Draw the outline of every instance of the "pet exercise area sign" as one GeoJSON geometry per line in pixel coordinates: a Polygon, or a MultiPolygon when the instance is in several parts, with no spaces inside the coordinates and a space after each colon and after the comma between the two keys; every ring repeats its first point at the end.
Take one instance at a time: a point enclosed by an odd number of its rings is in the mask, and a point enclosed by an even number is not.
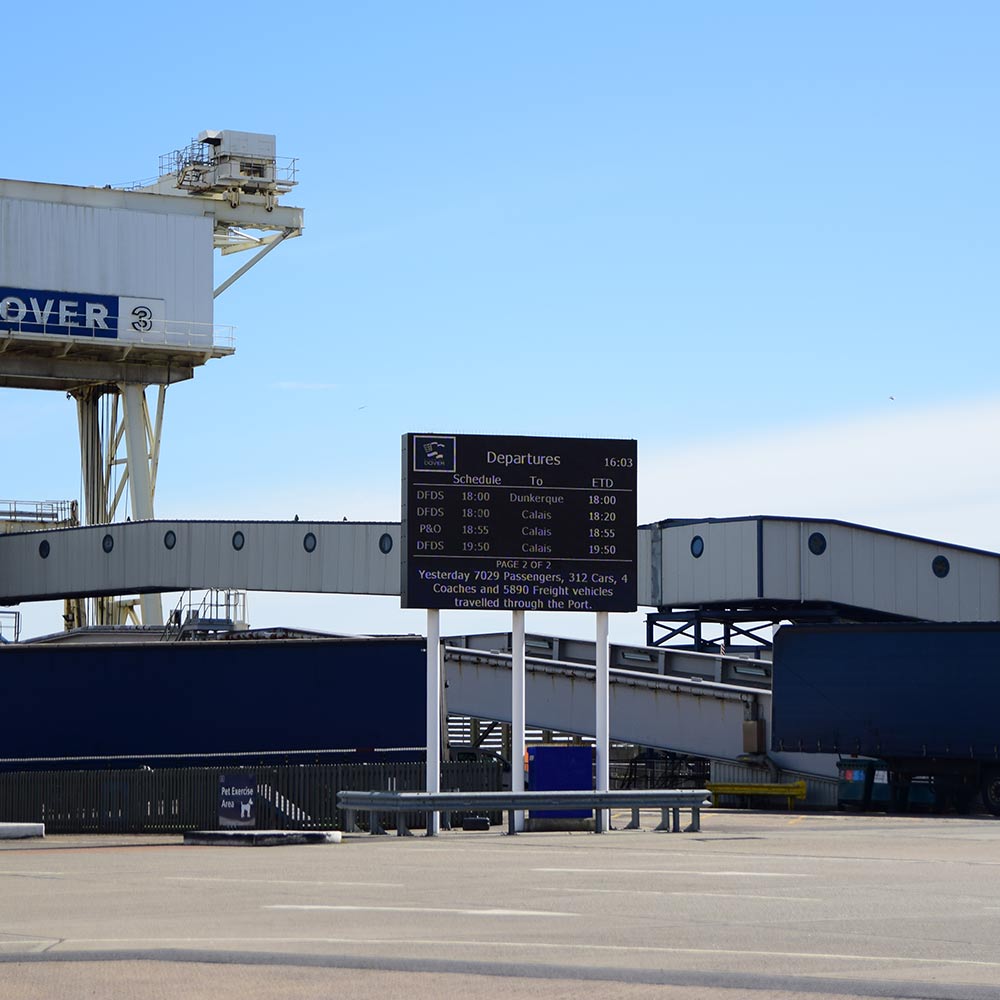
{"type": "Polygon", "coordinates": [[[403,436],[402,607],[432,609],[632,612],[636,610],[637,443],[631,440],[411,433],[403,436]]]}
{"type": "Polygon", "coordinates": [[[248,772],[230,773],[219,775],[218,818],[219,826],[223,828],[254,828],[256,824],[256,785],[255,774],[248,772]]]}

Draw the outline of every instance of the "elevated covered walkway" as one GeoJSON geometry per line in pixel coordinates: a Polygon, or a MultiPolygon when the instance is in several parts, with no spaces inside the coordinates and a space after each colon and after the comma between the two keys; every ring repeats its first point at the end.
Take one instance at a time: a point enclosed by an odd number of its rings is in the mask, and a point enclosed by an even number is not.
{"type": "MultiPolygon", "coordinates": [[[[754,516],[742,518],[663,521],[638,527],[638,604],[650,610],[652,625],[673,619],[700,619],[732,624],[747,621],[1000,620],[1000,554],[838,521],[754,516]]],[[[0,535],[0,605],[67,597],[212,589],[388,595],[400,594],[399,522],[195,521],[150,520],[79,527],[55,527],[0,535]]]]}

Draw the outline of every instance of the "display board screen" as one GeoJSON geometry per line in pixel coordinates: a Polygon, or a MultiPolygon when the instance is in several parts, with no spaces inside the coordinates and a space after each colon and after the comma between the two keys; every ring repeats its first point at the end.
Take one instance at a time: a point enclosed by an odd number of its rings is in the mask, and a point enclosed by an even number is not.
{"type": "Polygon", "coordinates": [[[402,607],[470,610],[635,611],[637,604],[636,571],[636,441],[626,440],[411,433],[403,437],[402,607]]]}

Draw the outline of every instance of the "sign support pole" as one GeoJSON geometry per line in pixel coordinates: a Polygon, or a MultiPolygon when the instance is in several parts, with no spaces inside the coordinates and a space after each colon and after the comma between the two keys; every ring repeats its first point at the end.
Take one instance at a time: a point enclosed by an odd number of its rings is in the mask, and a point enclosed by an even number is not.
{"type": "MultiPolygon", "coordinates": [[[[440,712],[441,696],[441,669],[440,614],[439,609],[427,609],[426,729],[426,792],[435,793],[440,792],[441,726],[440,712]]],[[[427,836],[436,836],[439,829],[439,812],[427,813],[427,836]]]]}
{"type": "MultiPolygon", "coordinates": [[[[609,717],[609,663],[610,659],[609,642],[609,612],[596,612],[596,673],[595,677],[596,725],[596,782],[598,791],[609,791],[610,734],[609,717]]],[[[596,832],[607,832],[610,828],[610,811],[606,809],[597,810],[596,823],[596,832]]]]}
{"type": "MultiPolygon", "coordinates": [[[[512,613],[512,633],[511,637],[512,659],[511,753],[511,762],[512,792],[525,792],[525,774],[524,770],[525,748],[525,612],[515,609],[512,613]]],[[[524,810],[514,812],[514,832],[523,832],[525,823],[524,810]]]]}

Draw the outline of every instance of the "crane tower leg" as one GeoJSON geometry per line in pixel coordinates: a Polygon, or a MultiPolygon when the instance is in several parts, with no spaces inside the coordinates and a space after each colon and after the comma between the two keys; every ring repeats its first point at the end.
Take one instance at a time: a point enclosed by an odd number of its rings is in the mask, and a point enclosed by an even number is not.
{"type": "MultiPolygon", "coordinates": [[[[85,524],[108,524],[114,521],[127,484],[134,519],[152,519],[165,390],[165,386],[160,385],[155,425],[150,422],[144,384],[122,383],[117,386],[95,386],[78,389],[72,393],[77,403],[85,524]],[[116,470],[123,467],[124,472],[116,484],[116,470]],[[119,450],[124,442],[125,458],[118,458],[119,450]]],[[[119,624],[123,613],[131,614],[130,605],[110,597],[93,598],[93,624],[119,624]]],[[[141,596],[140,601],[143,624],[163,624],[162,600],[159,594],[141,596]]],[[[79,614],[77,624],[87,624],[85,614],[79,614]]]]}
{"type": "MultiPolygon", "coordinates": [[[[150,426],[144,386],[136,383],[121,383],[120,388],[123,402],[128,479],[132,509],[136,520],[148,520],[153,518],[153,501],[155,485],[155,468],[159,444],[158,434],[154,434],[150,426]]],[[[147,594],[140,597],[143,624],[163,625],[162,601],[159,594],[147,594]]],[[[162,386],[157,424],[158,428],[162,412],[162,386]]]]}

